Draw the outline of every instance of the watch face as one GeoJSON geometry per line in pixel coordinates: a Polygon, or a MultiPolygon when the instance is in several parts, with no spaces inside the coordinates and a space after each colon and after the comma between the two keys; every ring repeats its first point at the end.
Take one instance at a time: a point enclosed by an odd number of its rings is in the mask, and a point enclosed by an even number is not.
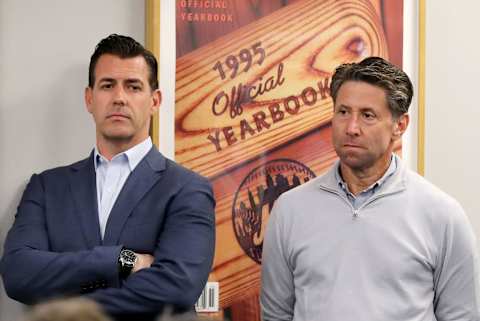
{"type": "Polygon", "coordinates": [[[120,258],[122,262],[123,263],[125,264],[133,267],[137,259],[137,257],[135,253],[133,251],[129,250],[123,250],[122,249],[120,258]]]}

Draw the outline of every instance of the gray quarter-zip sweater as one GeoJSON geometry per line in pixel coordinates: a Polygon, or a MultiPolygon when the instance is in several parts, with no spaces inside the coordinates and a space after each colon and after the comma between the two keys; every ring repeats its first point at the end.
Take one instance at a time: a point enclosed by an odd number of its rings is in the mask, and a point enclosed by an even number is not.
{"type": "Polygon", "coordinates": [[[358,208],[354,209],[335,177],[335,166],[325,174],[282,195],[276,202],[269,220],[263,247],[261,304],[263,320],[330,321],[385,321],[480,320],[476,240],[467,218],[459,204],[452,198],[412,171],[405,168],[400,159],[395,156],[398,167],[394,174],[385,181],[374,194],[358,208]]]}

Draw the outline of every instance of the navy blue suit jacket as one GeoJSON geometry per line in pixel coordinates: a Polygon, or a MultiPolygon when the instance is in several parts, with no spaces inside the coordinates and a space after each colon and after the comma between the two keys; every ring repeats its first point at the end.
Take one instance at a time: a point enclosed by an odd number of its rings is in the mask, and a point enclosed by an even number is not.
{"type": "Polygon", "coordinates": [[[14,299],[29,304],[48,298],[59,296],[83,294],[100,303],[107,312],[113,316],[128,315],[157,314],[167,305],[182,309],[191,308],[205,285],[213,260],[215,239],[214,200],[211,186],[206,179],[165,158],[153,147],[129,176],[110,214],[107,224],[104,239],[101,239],[98,218],[96,184],[93,156],[69,166],[52,169],[31,177],[19,205],[14,224],[8,234],[0,269],[8,295],[14,299]],[[156,257],[151,267],[130,275],[125,281],[120,280],[118,274],[117,259],[122,246],[140,253],[149,253],[156,257]]]}

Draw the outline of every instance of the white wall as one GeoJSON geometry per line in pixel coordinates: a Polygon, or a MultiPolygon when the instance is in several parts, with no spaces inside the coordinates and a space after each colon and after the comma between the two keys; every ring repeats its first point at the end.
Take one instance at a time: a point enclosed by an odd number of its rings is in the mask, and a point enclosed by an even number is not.
{"type": "MultiPolygon", "coordinates": [[[[140,42],[144,43],[144,0],[85,0],[77,1],[55,0],[0,0],[0,191],[0,255],[2,254],[4,237],[13,220],[14,212],[27,181],[32,173],[78,160],[87,156],[94,143],[94,125],[84,107],[83,94],[87,81],[89,59],[97,42],[111,33],[120,33],[132,36],[140,42]]],[[[22,307],[6,297],[0,283],[0,321],[15,321],[21,313],[22,307]]]]}
{"type": "Polygon", "coordinates": [[[480,171],[477,163],[480,158],[480,134],[479,130],[480,112],[479,100],[480,88],[480,45],[478,41],[480,1],[472,1],[426,0],[426,100],[425,177],[453,196],[460,202],[466,211],[473,225],[478,238],[480,234],[480,207],[478,187],[480,180],[480,171]]]}

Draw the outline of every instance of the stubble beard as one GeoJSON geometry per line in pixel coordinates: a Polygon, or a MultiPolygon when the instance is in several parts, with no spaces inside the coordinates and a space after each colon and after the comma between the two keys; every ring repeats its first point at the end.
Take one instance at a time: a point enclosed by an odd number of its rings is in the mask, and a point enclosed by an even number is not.
{"type": "Polygon", "coordinates": [[[133,131],[126,129],[128,130],[120,130],[115,128],[109,130],[109,129],[102,131],[101,135],[105,141],[108,141],[114,143],[127,143],[133,139],[134,135],[133,131]]]}
{"type": "Polygon", "coordinates": [[[370,168],[374,167],[377,160],[374,156],[367,153],[363,154],[363,153],[348,152],[342,151],[335,147],[337,155],[339,158],[341,163],[349,168],[354,171],[358,172],[362,172],[370,168]]]}

